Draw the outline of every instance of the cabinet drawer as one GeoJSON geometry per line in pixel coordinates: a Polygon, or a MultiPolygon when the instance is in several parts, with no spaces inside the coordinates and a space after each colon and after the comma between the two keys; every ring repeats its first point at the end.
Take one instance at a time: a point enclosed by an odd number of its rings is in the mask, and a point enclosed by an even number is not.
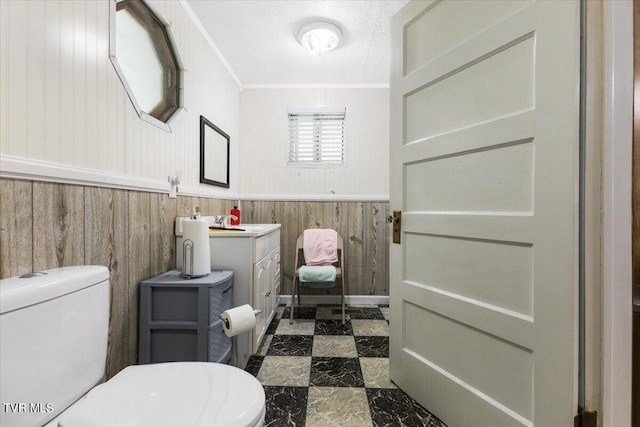
{"type": "Polygon", "coordinates": [[[220,321],[219,318],[223,311],[233,307],[233,281],[230,280],[220,286],[209,289],[209,315],[208,324],[211,325],[220,321]]]}
{"type": "Polygon", "coordinates": [[[147,292],[149,293],[151,300],[149,306],[149,321],[156,322],[169,322],[173,321],[180,322],[198,322],[198,299],[199,291],[197,287],[188,287],[149,287],[147,292]]]}
{"type": "Polygon", "coordinates": [[[219,322],[219,324],[215,325],[208,330],[208,342],[209,346],[208,351],[208,361],[211,362],[224,363],[228,362],[232,347],[232,339],[225,334],[222,326],[222,322],[219,322]]]}
{"type": "Polygon", "coordinates": [[[150,329],[146,337],[149,341],[148,345],[149,351],[144,357],[142,363],[158,363],[178,361],[194,361],[198,360],[197,344],[198,340],[198,330],[193,328],[187,329],[150,329]]]}
{"type": "Polygon", "coordinates": [[[274,249],[280,245],[280,229],[278,229],[273,232],[263,236],[257,238],[255,246],[255,256],[254,263],[262,259],[274,249]]]}

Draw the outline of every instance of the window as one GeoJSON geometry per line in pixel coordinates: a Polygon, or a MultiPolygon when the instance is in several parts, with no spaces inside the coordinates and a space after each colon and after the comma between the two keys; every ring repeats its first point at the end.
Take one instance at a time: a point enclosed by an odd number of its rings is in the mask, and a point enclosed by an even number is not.
{"type": "Polygon", "coordinates": [[[289,129],[289,138],[288,165],[299,166],[339,166],[344,164],[344,132],[346,108],[309,108],[305,109],[288,109],[289,129]]]}
{"type": "Polygon", "coordinates": [[[112,17],[115,28],[112,27],[112,42],[110,55],[113,63],[140,117],[169,131],[166,124],[179,108],[180,72],[177,57],[169,36],[167,28],[146,4],[141,0],[121,0],[116,3],[112,17]]]}

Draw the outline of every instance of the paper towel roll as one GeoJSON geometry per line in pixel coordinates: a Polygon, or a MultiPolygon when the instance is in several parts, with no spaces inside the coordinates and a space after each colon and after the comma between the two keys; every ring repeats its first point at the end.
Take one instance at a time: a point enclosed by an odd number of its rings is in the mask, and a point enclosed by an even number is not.
{"type": "Polygon", "coordinates": [[[223,330],[228,337],[232,337],[241,333],[254,329],[256,324],[255,316],[253,308],[248,303],[225,311],[220,316],[223,322],[223,330]]]}
{"type": "Polygon", "coordinates": [[[208,224],[206,220],[194,219],[184,220],[182,225],[183,229],[183,275],[187,277],[199,277],[204,276],[210,273],[211,267],[208,224]]]}

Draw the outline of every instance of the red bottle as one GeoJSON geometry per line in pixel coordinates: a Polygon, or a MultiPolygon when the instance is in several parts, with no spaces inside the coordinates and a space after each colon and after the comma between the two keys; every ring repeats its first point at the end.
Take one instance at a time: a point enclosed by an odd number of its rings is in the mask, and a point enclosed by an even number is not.
{"type": "Polygon", "coordinates": [[[232,226],[236,226],[240,225],[241,219],[240,221],[241,213],[240,208],[239,210],[236,204],[232,210],[231,210],[230,214],[234,216],[237,218],[231,217],[230,219],[230,223],[232,226]]]}

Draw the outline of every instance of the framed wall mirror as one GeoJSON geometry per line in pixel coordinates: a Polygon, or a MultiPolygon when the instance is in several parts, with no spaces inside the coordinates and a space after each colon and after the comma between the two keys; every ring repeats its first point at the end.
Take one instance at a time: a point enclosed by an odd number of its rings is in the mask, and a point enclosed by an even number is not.
{"type": "Polygon", "coordinates": [[[229,167],[230,137],[223,131],[204,117],[200,115],[200,183],[208,184],[222,187],[229,188],[229,167]]]}
{"type": "Polygon", "coordinates": [[[181,109],[182,88],[182,69],[169,26],[143,0],[111,0],[110,13],[110,59],[136,111],[141,119],[166,131],[170,131],[169,122],[181,109]]]}

